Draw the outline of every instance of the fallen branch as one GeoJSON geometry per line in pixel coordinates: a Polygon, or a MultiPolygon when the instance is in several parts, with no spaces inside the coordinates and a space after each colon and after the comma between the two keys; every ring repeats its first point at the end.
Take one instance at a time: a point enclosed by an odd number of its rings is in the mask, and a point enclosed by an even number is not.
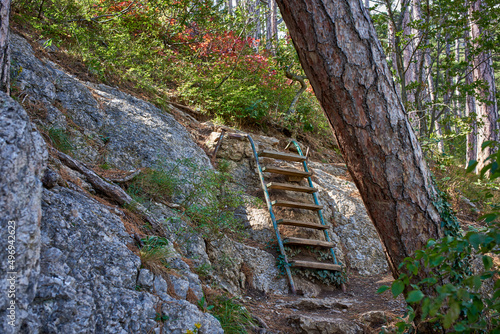
{"type": "Polygon", "coordinates": [[[102,178],[108,182],[120,183],[124,183],[129,181],[131,180],[142,172],[142,171],[140,168],[129,175],[122,178],[112,178],[114,179],[108,178],[102,178]]]}
{"type": "Polygon", "coordinates": [[[165,232],[161,223],[147,212],[147,209],[143,207],[140,203],[138,203],[121,188],[106,181],[89,168],[82,163],[63,153],[53,148],[49,149],[58,157],[61,162],[70,168],[79,172],[84,175],[89,183],[93,186],[95,190],[107,196],[115,201],[122,206],[128,205],[133,207],[140,215],[144,219],[154,227],[158,229],[162,232],[165,232]]]}

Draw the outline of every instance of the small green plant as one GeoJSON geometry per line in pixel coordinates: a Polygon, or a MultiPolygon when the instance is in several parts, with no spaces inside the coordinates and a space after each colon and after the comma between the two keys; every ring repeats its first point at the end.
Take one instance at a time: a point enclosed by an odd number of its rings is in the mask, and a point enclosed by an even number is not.
{"type": "Polygon", "coordinates": [[[71,143],[70,138],[68,133],[65,129],[59,128],[51,127],[48,132],[50,138],[55,148],[59,150],[64,153],[71,153],[74,149],[73,145],[71,143]]]}
{"type": "Polygon", "coordinates": [[[255,325],[255,321],[247,309],[236,302],[234,298],[229,298],[222,296],[218,296],[212,301],[214,308],[209,312],[218,319],[225,333],[232,334],[244,334],[248,333],[247,329],[255,325]]]}
{"type": "Polygon", "coordinates": [[[209,276],[212,273],[213,269],[212,265],[211,265],[208,263],[203,263],[202,265],[198,266],[195,270],[195,271],[201,278],[209,276]]]}
{"type": "Polygon", "coordinates": [[[154,319],[155,321],[163,323],[169,320],[169,316],[167,315],[162,314],[160,313],[156,313],[156,315],[154,319]]]}
{"type": "Polygon", "coordinates": [[[102,163],[104,164],[99,165],[100,168],[104,170],[108,170],[111,169],[111,165],[107,162],[102,163]]]}
{"type": "Polygon", "coordinates": [[[167,200],[176,200],[184,210],[182,214],[192,222],[191,227],[195,232],[199,233],[206,239],[218,238],[227,233],[232,233],[235,237],[244,235],[244,225],[234,216],[234,211],[245,203],[243,193],[233,189],[230,182],[231,176],[228,171],[228,164],[222,160],[219,164],[218,171],[199,166],[188,159],[183,159],[170,164],[161,162],[155,169],[151,169],[134,179],[126,191],[136,200],[143,203],[148,200],[162,201],[167,200]]]}
{"type": "Polygon", "coordinates": [[[316,280],[326,285],[334,285],[338,287],[347,282],[347,275],[345,270],[339,271],[333,271],[317,269],[303,268],[292,268],[292,274],[304,277],[311,280],[316,280]]]}
{"type": "Polygon", "coordinates": [[[143,245],[140,250],[140,257],[143,262],[154,261],[158,261],[164,266],[168,268],[168,264],[165,260],[172,256],[173,252],[171,248],[169,248],[169,243],[167,239],[163,237],[151,236],[147,236],[149,237],[141,239],[143,245]]]}
{"type": "Polygon", "coordinates": [[[207,312],[211,311],[214,307],[214,305],[208,305],[207,300],[205,296],[203,296],[198,302],[198,306],[202,312],[207,312]]]}

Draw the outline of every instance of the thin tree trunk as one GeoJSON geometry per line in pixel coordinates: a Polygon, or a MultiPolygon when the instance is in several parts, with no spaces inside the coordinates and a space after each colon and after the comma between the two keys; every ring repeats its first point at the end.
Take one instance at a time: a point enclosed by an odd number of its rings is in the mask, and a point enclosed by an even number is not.
{"type": "MultiPolygon", "coordinates": [[[[405,46],[403,50],[403,60],[405,81],[405,85],[408,86],[415,82],[417,77],[417,71],[415,61],[415,52],[414,41],[412,36],[412,30],[410,26],[411,20],[411,8],[409,4],[404,12],[403,25],[403,34],[405,42],[405,46]]],[[[414,130],[419,128],[419,120],[418,115],[413,112],[416,106],[415,88],[410,88],[412,89],[405,88],[407,101],[405,107],[409,112],[409,118],[414,130]]]]}
{"type": "MultiPolygon", "coordinates": [[[[426,86],[428,91],[431,88],[426,84],[427,78],[427,70],[426,54],[428,53],[427,46],[427,39],[424,35],[424,31],[416,28],[412,28],[412,34],[416,36],[415,45],[416,50],[415,52],[416,64],[415,68],[416,72],[415,77],[418,81],[419,85],[417,87],[415,94],[415,98],[417,113],[419,120],[419,133],[422,138],[426,136],[428,128],[427,125],[427,115],[426,110],[431,101],[430,98],[430,94],[426,94],[426,86]]],[[[422,21],[422,14],[420,4],[420,0],[412,0],[412,21],[422,21]]]]}
{"type": "Polygon", "coordinates": [[[374,28],[361,0],[277,0],[281,13],[287,25],[304,70],[329,121],[332,126],[349,171],[360,192],[369,214],[385,247],[392,272],[396,278],[405,269],[398,267],[405,257],[413,255],[415,251],[424,248],[429,238],[443,237],[440,215],[434,203],[436,193],[419,144],[406,117],[403,105],[398,95],[374,28]]]}
{"type": "Polygon", "coordinates": [[[5,92],[10,96],[10,54],[9,31],[9,24],[10,8],[11,0],[1,0],[0,3],[0,90],[5,92]]]}
{"type": "MultiPolygon", "coordinates": [[[[483,124],[480,128],[478,125],[478,144],[477,158],[478,164],[477,168],[479,172],[487,163],[486,158],[494,152],[491,147],[481,150],[482,145],[487,141],[493,140],[497,140],[498,136],[497,132],[498,128],[497,122],[498,118],[498,113],[496,97],[496,91],[494,73],[492,67],[492,60],[490,52],[483,51],[476,56],[473,63],[474,68],[473,73],[473,80],[476,82],[482,82],[483,87],[479,89],[476,101],[476,106],[477,120],[483,124]]],[[[482,10],[483,5],[482,0],[477,0],[471,4],[469,11],[471,31],[471,37],[473,41],[478,38],[484,38],[483,34],[483,30],[474,20],[474,13],[482,10]]],[[[478,47],[476,42],[474,46],[478,47]]]]}
{"type": "MultiPolygon", "coordinates": [[[[467,136],[466,163],[467,167],[471,161],[477,161],[477,125],[476,118],[477,120],[476,109],[476,103],[474,94],[466,93],[466,115],[471,121],[471,129],[467,136]]],[[[465,61],[469,64],[473,63],[472,57],[470,54],[469,36],[469,32],[467,30],[465,33],[465,61]]],[[[466,68],[466,76],[465,81],[466,85],[470,87],[473,83],[473,78],[471,65],[466,68]]]]}
{"type": "MultiPolygon", "coordinates": [[[[271,21],[271,33],[276,45],[278,45],[278,28],[277,11],[277,7],[276,0],[268,0],[270,1],[271,21]]],[[[275,48],[273,48],[273,54],[275,54],[275,48]]]]}

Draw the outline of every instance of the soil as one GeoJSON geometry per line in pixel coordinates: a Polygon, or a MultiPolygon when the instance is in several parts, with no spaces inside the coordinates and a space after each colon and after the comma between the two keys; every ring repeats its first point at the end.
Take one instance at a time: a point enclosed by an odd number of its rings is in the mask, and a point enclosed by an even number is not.
{"type": "MultiPolygon", "coordinates": [[[[269,331],[276,333],[284,333],[291,334],[300,332],[290,324],[290,318],[296,316],[319,316],[326,318],[351,320],[359,320],[360,315],[370,311],[383,311],[389,322],[393,322],[398,317],[404,317],[406,304],[402,297],[394,299],[389,291],[379,294],[375,293],[381,285],[389,285],[393,282],[392,274],[386,274],[366,277],[355,274],[349,275],[349,282],[344,293],[341,289],[330,291],[324,291],[314,300],[320,300],[326,298],[334,298],[340,300],[344,307],[332,308],[300,307],[292,303],[303,297],[290,295],[284,296],[266,295],[254,290],[248,290],[242,299],[242,303],[261,323],[261,327],[266,326],[269,331]]],[[[373,327],[367,326],[363,329],[367,333],[378,333],[384,324],[380,323],[373,327]]]]}

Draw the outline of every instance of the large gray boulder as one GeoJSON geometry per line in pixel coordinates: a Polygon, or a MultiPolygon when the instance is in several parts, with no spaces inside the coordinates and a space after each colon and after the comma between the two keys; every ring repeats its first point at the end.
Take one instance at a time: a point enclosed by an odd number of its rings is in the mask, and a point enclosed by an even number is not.
{"type": "Polygon", "coordinates": [[[0,333],[18,333],[20,325],[28,316],[28,307],[34,297],[39,269],[40,245],[40,226],[41,212],[40,207],[42,184],[40,180],[44,170],[47,153],[45,144],[39,134],[33,129],[26,112],[20,105],[4,93],[0,91],[0,229],[1,259],[0,266],[0,290],[2,294],[0,301],[0,333]],[[15,262],[8,262],[11,258],[15,262]]]}
{"type": "Polygon", "coordinates": [[[18,69],[19,74],[15,79],[24,99],[41,104],[40,108],[46,110],[46,117],[36,120],[47,129],[59,129],[68,133],[74,155],[81,161],[98,165],[106,163],[110,166],[126,170],[141,167],[152,167],[166,161],[173,162],[178,159],[188,159],[200,166],[212,167],[204,151],[195,143],[186,129],[169,114],[164,112],[153,105],[109,86],[83,82],[65,72],[56,64],[36,58],[29,42],[14,33],[11,37],[13,65],[18,69]]]}
{"type": "Polygon", "coordinates": [[[199,311],[194,305],[182,300],[176,300],[168,295],[165,281],[158,276],[157,283],[153,283],[153,276],[141,268],[141,259],[126,246],[134,241],[126,231],[120,218],[113,210],[79,192],[57,186],[51,190],[43,190],[43,218],[41,224],[41,267],[36,294],[31,306],[29,318],[24,321],[21,333],[173,333],[180,334],[193,327],[196,322],[202,324],[202,333],[223,333],[218,321],[210,315],[199,311]],[[161,289],[159,283],[163,283],[164,289],[161,289]]]}

